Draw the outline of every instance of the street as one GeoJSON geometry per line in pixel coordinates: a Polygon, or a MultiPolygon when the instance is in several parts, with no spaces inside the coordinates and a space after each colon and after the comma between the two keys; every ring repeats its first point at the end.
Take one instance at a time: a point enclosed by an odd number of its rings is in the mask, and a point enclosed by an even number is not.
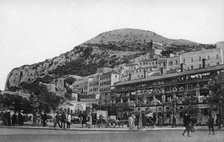
{"type": "Polygon", "coordinates": [[[80,131],[76,130],[74,131],[68,130],[64,130],[56,129],[58,130],[40,129],[26,129],[6,128],[0,128],[0,141],[3,142],[59,142],[113,142],[188,142],[186,141],[195,142],[224,142],[224,131],[216,131],[216,135],[208,135],[208,131],[198,131],[191,133],[191,137],[182,136],[182,130],[168,130],[144,131],[146,130],[138,131],[101,131],[103,130],[95,131],[80,131]]]}

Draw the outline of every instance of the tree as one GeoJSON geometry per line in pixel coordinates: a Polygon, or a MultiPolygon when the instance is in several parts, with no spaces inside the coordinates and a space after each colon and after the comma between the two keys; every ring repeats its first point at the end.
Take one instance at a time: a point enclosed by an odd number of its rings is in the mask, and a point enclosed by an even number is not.
{"type": "Polygon", "coordinates": [[[64,80],[64,81],[70,85],[72,85],[76,80],[77,79],[73,77],[69,77],[64,80]]]}
{"type": "Polygon", "coordinates": [[[24,113],[31,113],[30,109],[29,109],[31,104],[28,99],[18,95],[19,94],[0,94],[0,103],[2,108],[7,108],[11,110],[13,110],[17,112],[21,111],[22,109],[24,113]]]}
{"type": "Polygon", "coordinates": [[[43,85],[40,80],[37,80],[31,83],[24,83],[23,82],[22,87],[26,90],[31,94],[29,99],[30,103],[31,104],[29,108],[32,113],[33,113],[34,117],[34,125],[36,122],[36,113],[40,113],[43,111],[48,112],[51,110],[56,110],[56,109],[60,103],[62,103],[64,99],[63,98],[58,96],[54,93],[47,90],[46,86],[43,85]]]}
{"type": "Polygon", "coordinates": [[[209,80],[208,84],[209,88],[209,96],[207,100],[211,107],[212,106],[217,105],[219,109],[219,115],[218,120],[219,130],[221,127],[221,123],[223,111],[224,95],[224,72],[219,72],[218,71],[217,76],[215,76],[209,80]]]}
{"type": "Polygon", "coordinates": [[[170,57],[170,54],[174,52],[173,51],[168,49],[169,50],[163,50],[161,53],[161,55],[166,57],[170,57]]]}

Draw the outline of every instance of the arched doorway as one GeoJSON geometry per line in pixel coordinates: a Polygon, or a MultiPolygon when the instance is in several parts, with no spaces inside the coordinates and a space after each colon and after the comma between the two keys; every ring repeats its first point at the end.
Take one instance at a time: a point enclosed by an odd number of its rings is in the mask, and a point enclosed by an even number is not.
{"type": "Polygon", "coordinates": [[[84,110],[82,105],[81,104],[77,104],[75,108],[75,113],[80,114],[80,112],[82,112],[84,110]]]}

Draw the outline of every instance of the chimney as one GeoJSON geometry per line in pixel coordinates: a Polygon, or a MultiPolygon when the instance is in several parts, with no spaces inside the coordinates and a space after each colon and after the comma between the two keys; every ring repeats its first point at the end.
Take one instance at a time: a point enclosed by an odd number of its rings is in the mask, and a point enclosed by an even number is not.
{"type": "Polygon", "coordinates": [[[202,68],[205,68],[205,60],[207,59],[202,59],[202,68]]]}
{"type": "Polygon", "coordinates": [[[163,74],[163,68],[164,67],[160,68],[161,74],[162,76],[163,74]]]}
{"type": "Polygon", "coordinates": [[[181,72],[183,72],[183,63],[181,63],[180,66],[181,72]]]}

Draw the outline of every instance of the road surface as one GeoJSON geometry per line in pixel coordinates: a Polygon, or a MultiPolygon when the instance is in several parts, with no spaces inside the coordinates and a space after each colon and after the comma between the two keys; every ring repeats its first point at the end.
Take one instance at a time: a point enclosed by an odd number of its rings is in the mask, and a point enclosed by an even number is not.
{"type": "Polygon", "coordinates": [[[0,128],[0,142],[224,142],[224,131],[217,131],[215,135],[208,135],[208,131],[198,131],[191,133],[191,137],[182,136],[182,131],[178,130],[169,130],[147,131],[93,131],[79,131],[59,130],[27,129],[0,128]]]}

